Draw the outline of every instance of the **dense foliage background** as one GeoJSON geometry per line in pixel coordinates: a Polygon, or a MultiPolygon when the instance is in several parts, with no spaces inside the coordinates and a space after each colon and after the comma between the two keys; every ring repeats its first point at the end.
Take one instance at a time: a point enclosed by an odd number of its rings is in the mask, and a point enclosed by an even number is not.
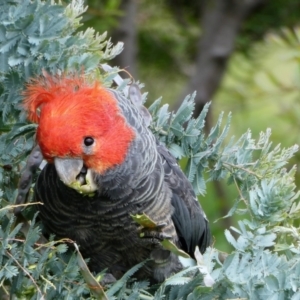
{"type": "MultiPolygon", "coordinates": [[[[299,211],[296,168],[291,166],[299,164],[298,146],[291,146],[298,142],[300,57],[300,33],[297,22],[300,11],[298,1],[257,1],[200,1],[199,6],[192,1],[124,1],[118,0],[88,1],[89,7],[85,13],[83,1],[71,1],[69,6],[57,4],[52,1],[10,1],[0,0],[0,111],[1,117],[0,156],[1,221],[0,236],[0,294],[5,299],[114,299],[223,299],[245,298],[258,299],[300,299],[299,231],[298,227],[299,211]],[[104,293],[99,283],[100,274],[90,274],[79,252],[67,250],[73,242],[63,239],[65,244],[43,240],[35,220],[34,210],[29,207],[23,212],[23,217],[14,218],[11,210],[18,192],[18,182],[26,164],[26,160],[33,144],[36,125],[27,123],[21,107],[21,93],[27,80],[44,69],[50,72],[84,70],[88,77],[100,79],[108,87],[117,76],[117,68],[105,72],[99,65],[108,61],[127,70],[146,85],[143,91],[149,91],[146,104],[153,116],[152,131],[167,145],[179,160],[199,194],[199,198],[211,222],[215,243],[203,257],[197,256],[197,265],[175,275],[159,286],[150,288],[147,282],[137,283],[129,279],[134,276],[134,269],[104,293]],[[111,45],[103,31],[108,31],[113,40],[125,40],[125,49],[117,60],[111,61],[122,49],[121,44],[111,45]],[[167,106],[162,103],[169,103],[171,107],[180,107],[176,114],[170,114],[167,106]],[[180,104],[190,90],[197,90],[197,96],[188,97],[180,104]],[[194,99],[196,103],[196,119],[191,119],[194,99]],[[227,116],[231,110],[233,115],[222,121],[221,110],[227,116]],[[225,40],[220,39],[224,34],[220,28],[225,29],[228,34],[225,40]],[[83,16],[84,25],[80,27],[79,16],[83,16]],[[205,103],[212,99],[210,110],[205,103]],[[207,114],[206,130],[203,122],[207,114]],[[162,95],[163,101],[154,101],[162,95]]],[[[126,86],[126,80],[119,88],[121,92],[126,86]]]]}

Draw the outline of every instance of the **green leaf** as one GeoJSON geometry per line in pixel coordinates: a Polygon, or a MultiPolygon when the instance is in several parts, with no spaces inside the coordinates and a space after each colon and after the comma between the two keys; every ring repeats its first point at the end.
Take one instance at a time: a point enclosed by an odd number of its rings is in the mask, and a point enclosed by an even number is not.
{"type": "Polygon", "coordinates": [[[15,266],[9,265],[11,266],[8,265],[4,266],[3,265],[4,277],[7,279],[11,279],[13,277],[17,276],[17,275],[19,272],[17,267],[15,266]]]}
{"type": "Polygon", "coordinates": [[[154,221],[148,216],[144,213],[140,215],[139,214],[135,215],[131,215],[132,219],[137,223],[142,226],[146,228],[153,229],[155,229],[157,226],[156,222],[154,221]]]}
{"type": "Polygon", "coordinates": [[[164,239],[161,243],[163,247],[167,250],[168,250],[178,256],[181,256],[185,258],[190,258],[189,254],[188,254],[182,250],[178,248],[175,244],[170,241],[171,240],[164,239]]]}
{"type": "Polygon", "coordinates": [[[69,247],[65,244],[60,244],[58,245],[57,245],[56,249],[58,253],[63,253],[67,252],[68,248],[69,247]]]}
{"type": "Polygon", "coordinates": [[[97,299],[102,300],[108,300],[108,299],[104,291],[102,286],[99,283],[94,277],[90,271],[80,252],[79,251],[78,247],[75,243],[75,247],[77,251],[77,259],[79,267],[81,271],[82,275],[91,291],[91,292],[97,299]]]}
{"type": "Polygon", "coordinates": [[[174,143],[173,143],[169,146],[169,150],[174,157],[178,159],[181,159],[185,154],[182,148],[178,145],[174,143]]]}

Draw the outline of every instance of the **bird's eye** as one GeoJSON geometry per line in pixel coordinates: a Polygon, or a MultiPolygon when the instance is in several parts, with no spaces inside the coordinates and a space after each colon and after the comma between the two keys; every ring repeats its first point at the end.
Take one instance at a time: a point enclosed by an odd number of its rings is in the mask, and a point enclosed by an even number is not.
{"type": "Polygon", "coordinates": [[[94,143],[94,139],[91,137],[85,137],[84,142],[85,146],[90,146],[94,143]]]}

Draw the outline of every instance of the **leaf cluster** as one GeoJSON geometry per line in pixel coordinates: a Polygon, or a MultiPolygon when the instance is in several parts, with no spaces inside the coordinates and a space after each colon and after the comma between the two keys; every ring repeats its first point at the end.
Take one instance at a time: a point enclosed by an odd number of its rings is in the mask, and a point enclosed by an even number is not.
{"type": "Polygon", "coordinates": [[[53,237],[46,243],[40,238],[41,234],[41,229],[36,225],[34,216],[31,222],[27,227],[21,223],[15,226],[15,219],[9,211],[12,208],[8,205],[1,209],[0,250],[0,261],[1,267],[0,276],[1,288],[0,292],[3,297],[5,294],[14,295],[19,299],[83,299],[84,295],[88,293],[88,290],[84,284],[84,281],[79,272],[79,267],[76,262],[76,254],[64,255],[68,247],[60,241],[53,241],[53,237]]]}
{"type": "MultiPolygon", "coordinates": [[[[264,295],[271,299],[298,299],[300,294],[295,273],[298,267],[299,256],[299,231],[297,227],[297,220],[299,216],[299,193],[294,182],[295,168],[285,169],[288,162],[298,150],[298,145],[285,149],[281,149],[280,144],[273,148],[270,140],[271,130],[261,133],[257,140],[253,139],[250,130],[245,133],[235,142],[233,137],[225,143],[225,137],[229,129],[229,123],[228,119],[222,130],[221,123],[222,115],[206,137],[203,130],[205,113],[207,113],[207,105],[197,119],[192,119],[191,115],[193,106],[192,97],[187,97],[175,114],[168,113],[166,105],[158,109],[157,101],[150,108],[153,119],[152,128],[159,139],[167,145],[175,157],[188,159],[185,171],[197,192],[201,193],[205,192],[205,181],[210,180],[217,180],[226,179],[229,184],[233,184],[236,188],[238,195],[234,205],[225,217],[229,217],[236,213],[247,217],[238,222],[239,228],[232,227],[225,230],[226,239],[236,249],[222,263],[213,249],[207,251],[204,257],[205,264],[214,265],[211,275],[214,279],[215,283],[212,288],[205,287],[205,282],[199,283],[193,291],[187,290],[184,299],[193,299],[193,293],[197,293],[198,298],[200,294],[202,299],[228,299],[239,297],[254,299],[261,299],[264,295]],[[193,131],[198,133],[191,139],[189,133],[193,131]],[[191,173],[191,163],[197,171],[191,173]],[[202,190],[196,188],[202,185],[202,190]],[[200,291],[201,286],[206,289],[200,291]],[[200,168],[201,172],[197,173],[200,168]]],[[[180,290],[182,294],[188,285],[184,284],[180,290]]],[[[195,278],[189,282],[194,282],[195,278]]]]}

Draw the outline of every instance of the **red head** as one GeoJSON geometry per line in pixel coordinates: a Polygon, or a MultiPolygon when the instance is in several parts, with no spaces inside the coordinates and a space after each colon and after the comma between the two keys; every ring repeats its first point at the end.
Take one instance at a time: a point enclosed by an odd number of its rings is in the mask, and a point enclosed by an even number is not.
{"type": "Polygon", "coordinates": [[[97,173],[102,173],[106,170],[116,165],[121,164],[124,160],[130,143],[134,137],[134,131],[127,123],[121,112],[116,99],[111,93],[97,82],[92,85],[87,84],[82,78],[76,77],[72,78],[60,77],[53,77],[47,75],[31,82],[24,93],[24,106],[28,113],[28,119],[39,124],[37,131],[37,140],[44,156],[51,163],[55,157],[66,158],[82,158],[86,167],[94,169],[97,173]]]}

